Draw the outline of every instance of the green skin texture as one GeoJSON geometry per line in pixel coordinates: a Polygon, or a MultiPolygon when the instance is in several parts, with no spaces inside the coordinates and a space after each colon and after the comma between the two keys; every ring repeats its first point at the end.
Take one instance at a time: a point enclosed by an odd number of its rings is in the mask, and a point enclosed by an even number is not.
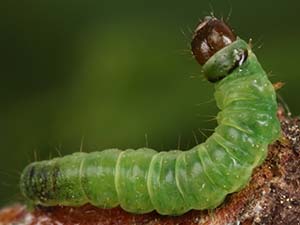
{"type": "Polygon", "coordinates": [[[275,91],[267,76],[246,42],[239,39],[221,50],[208,60],[203,69],[205,76],[213,76],[224,73],[231,67],[241,50],[248,50],[248,57],[245,62],[220,81],[215,84],[215,97],[217,105],[221,111],[217,114],[218,125],[212,135],[203,143],[198,145],[187,151],[174,150],[166,152],[160,152],[147,148],[141,148],[137,150],[124,150],[112,149],[90,153],[76,153],[67,156],[46,161],[35,162],[27,166],[22,173],[20,184],[21,191],[26,198],[35,204],[47,206],[59,205],[72,206],[78,206],[88,203],[103,208],[111,208],[120,205],[124,210],[134,213],[145,213],[155,210],[162,215],[180,215],[192,209],[202,210],[215,208],[222,203],[227,194],[240,190],[248,183],[253,169],[262,163],[266,157],[268,145],[280,137],[280,125],[276,115],[277,105],[275,91]]]}

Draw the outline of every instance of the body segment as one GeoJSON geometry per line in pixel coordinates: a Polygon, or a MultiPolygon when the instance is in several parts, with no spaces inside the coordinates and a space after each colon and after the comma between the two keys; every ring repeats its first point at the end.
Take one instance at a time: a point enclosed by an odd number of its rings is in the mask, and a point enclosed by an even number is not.
{"type": "Polygon", "coordinates": [[[193,209],[203,209],[214,208],[222,203],[227,194],[237,191],[244,187],[250,178],[253,168],[261,164],[267,155],[267,146],[280,136],[280,127],[276,115],[277,106],[275,92],[273,87],[247,43],[240,39],[236,39],[217,51],[205,61],[203,69],[209,80],[215,81],[215,97],[217,105],[221,110],[217,116],[218,124],[213,134],[203,143],[198,145],[187,151],[174,150],[167,152],[158,152],[152,149],[144,148],[124,151],[113,149],[90,153],[79,153],[47,161],[35,162],[26,167],[21,178],[21,190],[25,197],[35,203],[47,206],[54,205],[69,205],[74,206],[89,203],[99,207],[110,208],[119,205],[127,211],[135,213],[145,213],[155,210],[160,214],[169,215],[178,215],[193,209]]]}

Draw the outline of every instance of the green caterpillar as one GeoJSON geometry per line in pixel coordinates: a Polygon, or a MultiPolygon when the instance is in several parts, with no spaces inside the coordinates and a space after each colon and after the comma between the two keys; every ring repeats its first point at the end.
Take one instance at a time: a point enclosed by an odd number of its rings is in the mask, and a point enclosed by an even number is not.
{"type": "Polygon", "coordinates": [[[120,205],[124,210],[134,213],[145,213],[155,210],[162,215],[180,215],[192,209],[202,210],[215,208],[222,203],[227,194],[238,191],[246,185],[251,176],[252,170],[263,162],[267,153],[267,146],[280,137],[280,125],[276,115],[277,106],[275,91],[248,44],[236,36],[226,23],[213,17],[207,17],[197,26],[192,43],[192,51],[197,61],[203,65],[203,73],[208,80],[215,83],[215,97],[217,105],[221,111],[217,114],[218,125],[212,135],[203,143],[198,145],[187,151],[174,150],[166,152],[160,152],[147,148],[141,148],[137,150],[128,149],[124,151],[113,149],[90,153],[76,153],[67,156],[46,161],[32,163],[25,168],[21,176],[20,185],[21,191],[26,198],[36,204],[47,206],[59,205],[78,206],[88,203],[103,208],[110,208],[120,205]]]}

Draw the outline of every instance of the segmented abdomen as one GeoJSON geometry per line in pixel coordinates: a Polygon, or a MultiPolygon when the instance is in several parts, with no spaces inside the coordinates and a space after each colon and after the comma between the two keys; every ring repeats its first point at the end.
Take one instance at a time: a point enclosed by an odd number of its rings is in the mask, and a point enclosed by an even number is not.
{"type": "Polygon", "coordinates": [[[155,210],[162,214],[173,215],[181,214],[191,209],[201,209],[214,208],[222,202],[227,194],[238,190],[245,186],[251,175],[253,168],[260,164],[266,156],[267,146],[279,136],[280,129],[276,114],[277,107],[274,90],[265,73],[261,68],[254,55],[250,52],[247,61],[230,75],[216,84],[215,98],[218,106],[221,110],[217,117],[219,124],[214,133],[205,142],[187,151],[174,150],[167,152],[159,152],[146,148],[122,151],[113,149],[90,153],[79,153],[47,161],[31,163],[24,171],[21,178],[21,189],[23,194],[35,203],[48,206],[53,205],[64,205],[77,206],[89,203],[99,207],[110,208],[119,205],[127,211],[137,213],[144,213],[155,210]]]}

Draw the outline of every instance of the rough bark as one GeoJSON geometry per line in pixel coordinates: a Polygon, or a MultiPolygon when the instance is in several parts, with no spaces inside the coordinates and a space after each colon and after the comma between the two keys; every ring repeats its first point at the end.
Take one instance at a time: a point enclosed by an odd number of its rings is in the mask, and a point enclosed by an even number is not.
{"type": "Polygon", "coordinates": [[[0,210],[0,225],[8,224],[21,225],[47,225],[54,224],[67,225],[71,224],[84,225],[91,225],[95,224],[102,225],[116,225],[120,224],[125,225],[169,225],[173,224],[180,225],[214,225],[237,224],[248,225],[252,224],[271,225],[295,225],[300,224],[300,140],[300,118],[289,118],[285,116],[281,107],[277,112],[282,125],[283,137],[273,144],[269,146],[269,153],[267,159],[262,166],[256,168],[249,184],[246,188],[239,192],[228,196],[224,204],[212,211],[191,211],[181,216],[176,217],[159,215],[154,212],[149,214],[139,215],[130,214],[119,208],[109,209],[100,209],[89,205],[85,205],[77,208],[73,207],[64,207],[60,206],[52,207],[37,207],[30,212],[24,205],[17,204],[0,210]]]}

